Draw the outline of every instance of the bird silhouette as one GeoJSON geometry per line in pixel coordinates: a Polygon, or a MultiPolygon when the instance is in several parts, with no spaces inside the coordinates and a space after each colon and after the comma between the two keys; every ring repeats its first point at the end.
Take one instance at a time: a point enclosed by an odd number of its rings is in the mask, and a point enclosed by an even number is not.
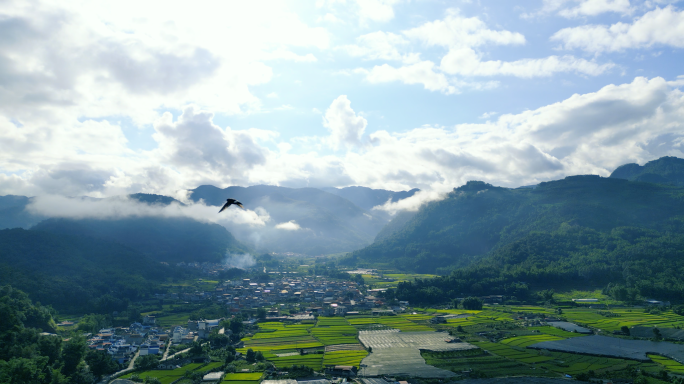
{"type": "Polygon", "coordinates": [[[243,205],[238,201],[234,199],[227,199],[226,202],[219,212],[220,213],[231,205],[236,205],[243,209],[244,209],[243,205]]]}

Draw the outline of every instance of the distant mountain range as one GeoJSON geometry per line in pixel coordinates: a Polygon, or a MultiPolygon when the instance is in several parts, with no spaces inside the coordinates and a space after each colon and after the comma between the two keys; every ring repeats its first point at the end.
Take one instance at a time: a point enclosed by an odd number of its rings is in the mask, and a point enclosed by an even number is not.
{"type": "MultiPolygon", "coordinates": [[[[224,204],[226,198],[231,197],[240,201],[249,209],[264,208],[271,219],[264,228],[255,228],[242,225],[228,225],[228,230],[216,224],[204,223],[188,218],[134,217],[114,219],[76,219],[52,218],[34,214],[25,209],[31,203],[33,198],[22,196],[0,196],[0,228],[28,228],[58,234],[93,237],[117,242],[160,261],[176,262],[183,261],[221,261],[227,253],[241,253],[253,251],[291,252],[313,255],[353,251],[369,244],[390,219],[384,211],[371,210],[373,206],[383,204],[388,200],[395,201],[413,195],[417,190],[396,192],[359,187],[339,188],[326,188],[329,192],[313,188],[303,188],[297,189],[260,185],[249,187],[231,187],[224,189],[211,186],[201,186],[191,191],[191,199],[196,202],[203,200],[206,204],[220,206],[224,204]],[[293,221],[299,226],[298,230],[277,229],[276,225],[293,221]]],[[[141,203],[159,205],[184,204],[168,196],[139,193],[127,196],[141,203]]]]}
{"type": "Polygon", "coordinates": [[[454,298],[470,295],[509,295],[523,301],[530,297],[532,291],[542,289],[601,289],[619,300],[633,301],[637,297],[656,297],[663,300],[684,301],[684,190],[681,181],[684,159],[666,157],[645,164],[620,166],[608,179],[594,175],[574,176],[529,187],[510,189],[474,181],[453,190],[446,199],[426,204],[413,216],[397,216],[378,235],[372,245],[348,254],[343,262],[351,265],[393,268],[409,271],[441,273],[443,277],[400,284],[394,298],[423,304],[442,303],[454,298]]]}
{"type": "Polygon", "coordinates": [[[370,210],[373,206],[383,204],[388,200],[396,200],[414,195],[417,190],[396,192],[359,187],[318,189],[314,188],[290,188],[262,185],[247,187],[230,187],[223,189],[208,185],[203,185],[191,191],[190,199],[196,202],[203,201],[208,205],[223,206],[227,197],[236,199],[243,203],[246,208],[254,210],[260,207],[267,211],[271,219],[264,228],[253,228],[242,225],[228,225],[229,230],[239,239],[258,250],[268,250],[276,252],[292,252],[313,255],[346,252],[371,244],[376,234],[383,228],[389,219],[388,215],[382,212],[370,210]],[[293,221],[298,225],[299,229],[280,229],[275,226],[293,221]]]}
{"type": "Polygon", "coordinates": [[[387,237],[381,238],[370,246],[352,253],[354,259],[405,269],[431,273],[441,267],[465,265],[495,250],[535,232],[553,232],[565,225],[584,227],[607,233],[618,227],[636,227],[664,231],[684,214],[684,189],[650,183],[631,182],[626,180],[589,175],[568,177],[562,180],[542,183],[533,189],[527,188],[512,189],[497,187],[482,182],[472,181],[452,191],[446,199],[426,205],[399,230],[387,237]]]}

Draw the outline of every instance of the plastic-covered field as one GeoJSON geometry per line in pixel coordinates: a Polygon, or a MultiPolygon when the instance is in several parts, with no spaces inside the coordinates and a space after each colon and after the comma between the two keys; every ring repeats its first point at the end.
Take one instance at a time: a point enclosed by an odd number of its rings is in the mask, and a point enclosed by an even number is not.
{"type": "Polygon", "coordinates": [[[413,321],[423,321],[423,315],[410,321],[407,316],[414,316],[412,315],[408,315],[404,316],[385,316],[367,317],[363,318],[359,317],[349,318],[348,320],[351,325],[359,327],[360,329],[369,328],[373,328],[373,326],[398,329],[404,332],[417,332],[432,331],[432,328],[423,324],[419,324],[413,321]]]}
{"type": "Polygon", "coordinates": [[[570,332],[575,332],[585,334],[589,334],[593,332],[591,330],[577,325],[573,323],[560,321],[558,322],[548,322],[548,324],[554,327],[570,332]]]}
{"type": "Polygon", "coordinates": [[[554,341],[546,341],[530,345],[528,348],[575,353],[623,358],[641,361],[649,361],[650,359],[646,354],[655,354],[667,357],[679,362],[684,362],[684,348],[680,345],[667,342],[656,342],[645,340],[628,340],[603,336],[586,336],[554,341]]]}
{"type": "Polygon", "coordinates": [[[469,343],[449,343],[445,341],[452,338],[446,333],[438,332],[401,332],[394,330],[385,330],[381,331],[363,331],[359,332],[359,338],[364,345],[372,348],[372,353],[362,361],[360,376],[395,375],[403,375],[417,377],[449,378],[455,376],[453,372],[437,368],[426,364],[420,353],[420,349],[436,351],[449,351],[479,348],[469,343]]]}

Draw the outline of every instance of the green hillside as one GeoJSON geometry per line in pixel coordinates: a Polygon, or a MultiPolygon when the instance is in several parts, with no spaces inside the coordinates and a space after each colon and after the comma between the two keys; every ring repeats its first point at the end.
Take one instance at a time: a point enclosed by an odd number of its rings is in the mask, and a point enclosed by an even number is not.
{"type": "Polygon", "coordinates": [[[116,242],[133,249],[157,261],[173,262],[190,261],[199,261],[220,262],[224,259],[227,252],[240,253],[246,252],[250,249],[238,241],[223,227],[217,224],[202,223],[192,219],[182,218],[172,218],[140,217],[111,220],[95,219],[48,219],[36,225],[32,229],[59,234],[63,234],[94,237],[116,242]]]}
{"type": "Polygon", "coordinates": [[[551,233],[567,226],[584,228],[607,234],[618,227],[634,227],[661,232],[671,230],[684,214],[684,189],[670,186],[594,176],[572,176],[561,180],[543,183],[534,188],[506,189],[474,181],[453,190],[446,199],[426,205],[400,230],[366,248],[352,253],[346,261],[351,262],[381,265],[420,272],[433,272],[448,266],[464,266],[533,233],[551,233]]]}
{"type": "Polygon", "coordinates": [[[83,236],[58,235],[34,230],[10,229],[0,231],[0,285],[11,285],[28,293],[33,300],[50,305],[61,310],[95,310],[99,305],[98,300],[107,295],[119,304],[118,311],[126,308],[126,299],[134,300],[159,290],[158,283],[175,274],[174,269],[161,264],[132,249],[114,242],[83,236]]]}
{"type": "Polygon", "coordinates": [[[625,164],[617,168],[609,177],[616,178],[626,179],[632,181],[638,181],[655,183],[671,185],[684,186],[684,159],[673,157],[663,157],[656,160],[651,161],[642,166],[635,163],[625,164]]]}

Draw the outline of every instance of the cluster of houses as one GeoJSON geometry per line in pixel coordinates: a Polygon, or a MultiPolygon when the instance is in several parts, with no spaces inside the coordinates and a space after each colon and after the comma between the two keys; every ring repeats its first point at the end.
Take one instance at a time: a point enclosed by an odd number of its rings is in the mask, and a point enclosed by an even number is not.
{"type": "Polygon", "coordinates": [[[147,324],[133,323],[128,327],[101,329],[96,335],[89,335],[88,343],[89,348],[104,351],[110,354],[112,358],[122,364],[130,360],[134,354],[139,350],[141,356],[149,354],[158,354],[163,353],[163,349],[169,338],[169,333],[153,325],[149,325],[149,318],[147,324]]]}
{"type": "MultiPolygon", "coordinates": [[[[260,308],[272,308],[269,312],[269,317],[279,317],[279,304],[288,303],[295,303],[304,304],[310,314],[316,313],[327,316],[336,315],[344,315],[350,312],[374,309],[385,305],[384,301],[373,295],[377,292],[370,291],[364,294],[356,282],[346,281],[335,281],[320,277],[304,277],[300,278],[283,278],[269,282],[254,282],[249,279],[223,282],[212,291],[185,293],[155,294],[156,298],[165,300],[189,302],[197,302],[208,301],[224,305],[233,313],[260,308]]],[[[390,309],[392,311],[403,311],[408,303],[404,302],[390,309]]]]}

